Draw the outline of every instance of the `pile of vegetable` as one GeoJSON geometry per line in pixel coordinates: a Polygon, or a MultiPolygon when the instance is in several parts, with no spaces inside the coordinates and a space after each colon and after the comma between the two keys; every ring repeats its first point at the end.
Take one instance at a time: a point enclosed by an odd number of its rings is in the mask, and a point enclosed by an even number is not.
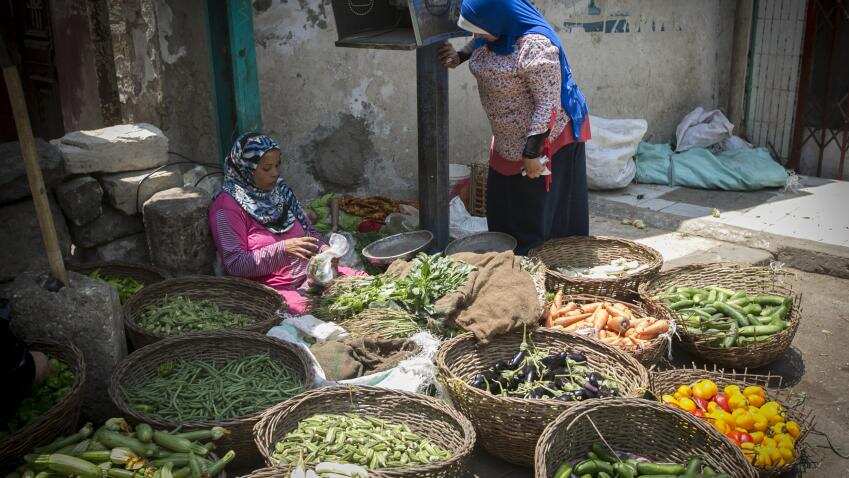
{"type": "Polygon", "coordinates": [[[30,396],[21,401],[16,411],[6,423],[0,424],[0,442],[43,415],[67,395],[75,380],[74,374],[68,365],[55,358],[50,358],[49,361],[51,373],[41,383],[33,385],[30,396]]]}
{"type": "Polygon", "coordinates": [[[160,364],[157,375],[145,381],[122,389],[125,399],[134,410],[164,419],[180,421],[207,420],[224,420],[253,414],[301,393],[306,386],[296,373],[266,354],[259,354],[219,363],[197,360],[184,360],[160,364]]]}
{"type": "Polygon", "coordinates": [[[99,268],[88,275],[92,278],[104,281],[116,288],[119,295],[120,302],[123,303],[131,296],[143,288],[143,284],[130,277],[123,277],[101,274],[99,268]]]}
{"type": "MultiPolygon", "coordinates": [[[[332,225],[331,220],[330,203],[334,196],[334,193],[328,193],[307,203],[307,210],[312,212],[316,218],[314,225],[315,229],[320,232],[325,234],[331,232],[332,225]]],[[[340,209],[338,226],[340,230],[351,232],[356,232],[363,218],[348,213],[340,209]]]]}
{"type": "Polygon", "coordinates": [[[568,331],[579,331],[586,330],[603,342],[627,350],[636,351],[647,347],[651,341],[670,330],[670,326],[667,320],[659,320],[653,317],[642,317],[635,315],[634,311],[624,303],[616,302],[596,302],[581,304],[574,302],[563,303],[563,292],[558,292],[555,296],[549,309],[546,321],[547,326],[568,331]]]}
{"type": "Polygon", "coordinates": [[[383,223],[387,216],[392,213],[399,211],[399,203],[391,199],[379,196],[375,196],[363,198],[348,196],[340,199],[339,203],[341,211],[359,217],[383,223]]]}
{"type": "Polygon", "coordinates": [[[735,385],[730,385],[721,390],[714,381],[705,379],[691,384],[681,384],[673,395],[662,395],[662,401],[667,404],[679,408],[708,421],[715,428],[740,447],[747,459],[757,467],[764,469],[779,468],[795,461],[795,445],[801,434],[799,424],[786,418],[786,411],[779,402],[768,400],[765,390],[759,386],[748,386],[742,389],[735,385]]]}
{"type": "Polygon", "coordinates": [[[557,268],[557,271],[569,277],[598,279],[612,279],[624,277],[635,273],[646,267],[637,260],[630,260],[623,258],[612,259],[608,264],[599,265],[592,267],[563,267],[557,268]]]}
{"type": "Polygon", "coordinates": [[[542,399],[551,398],[564,401],[579,401],[592,398],[619,396],[619,384],[613,379],[591,369],[584,354],[579,352],[555,351],[545,351],[537,348],[525,337],[518,352],[507,362],[500,360],[484,371],[475,375],[470,382],[471,386],[499,396],[532,399],[542,399]]]}
{"type": "Polygon", "coordinates": [[[220,307],[215,303],[206,299],[191,299],[181,296],[168,296],[161,302],[147,306],[136,319],[136,324],[149,331],[161,335],[177,335],[185,332],[237,328],[242,328],[250,325],[254,321],[249,316],[229,311],[220,307]]]}
{"type": "Polygon", "coordinates": [[[426,317],[435,315],[434,304],[438,299],[455,290],[465,283],[469,273],[475,270],[473,266],[437,254],[432,256],[422,253],[413,259],[408,272],[403,278],[385,274],[376,276],[355,278],[340,282],[338,286],[328,288],[318,300],[314,311],[317,316],[330,318],[338,320],[350,318],[368,308],[398,308],[417,316],[426,317]]]}
{"type": "Polygon", "coordinates": [[[695,478],[699,477],[730,478],[727,474],[715,472],[711,467],[704,465],[700,458],[691,458],[686,465],[670,463],[651,462],[632,454],[611,452],[599,443],[594,443],[585,460],[573,464],[566,462],[560,465],[553,478],[569,478],[573,477],[588,478],[635,478],[639,477],[650,478],[695,478]]]}
{"type": "Polygon", "coordinates": [[[706,339],[714,346],[726,348],[746,346],[752,343],[771,340],[772,336],[786,329],[788,325],[786,319],[792,306],[792,300],[787,297],[771,294],[750,295],[743,291],[736,291],[714,286],[708,286],[704,288],[673,286],[656,298],[661,300],[671,309],[677,311],[683,317],[686,333],[697,339],[706,339]]]}
{"type": "Polygon", "coordinates": [[[124,418],[110,418],[96,433],[89,422],[80,431],[70,436],[59,438],[50,444],[35,449],[33,453],[24,457],[26,463],[6,478],[49,477],[112,478],[190,478],[213,477],[221,473],[236,455],[233,451],[229,451],[217,460],[209,454],[214,447],[213,442],[228,434],[228,430],[218,427],[208,430],[174,433],[152,429],[148,424],[140,423],[133,429],[124,418]]]}
{"type": "Polygon", "coordinates": [[[412,432],[406,424],[391,423],[376,417],[348,413],[343,415],[339,414],[318,414],[301,421],[296,430],[289,433],[276,444],[272,458],[276,463],[285,465],[289,464],[329,462],[360,465],[369,469],[394,468],[414,466],[450,459],[451,453],[421,436],[412,432]]]}

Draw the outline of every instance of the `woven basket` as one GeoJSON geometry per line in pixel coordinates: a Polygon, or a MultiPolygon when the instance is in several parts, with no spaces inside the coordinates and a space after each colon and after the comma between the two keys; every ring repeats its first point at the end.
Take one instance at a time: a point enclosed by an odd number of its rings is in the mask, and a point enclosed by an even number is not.
{"type": "Polygon", "coordinates": [[[488,163],[475,163],[470,165],[471,169],[469,199],[470,197],[469,211],[471,215],[481,217],[486,217],[486,205],[487,183],[489,168],[488,163]]]}
{"type": "Polygon", "coordinates": [[[709,263],[684,266],[672,269],[663,273],[640,287],[640,297],[658,314],[665,313],[679,324],[684,323],[682,315],[670,309],[653,297],[665,291],[671,286],[688,286],[699,287],[711,285],[723,287],[752,294],[769,293],[784,295],[793,298],[793,304],[787,317],[788,328],[774,335],[771,341],[757,342],[741,347],[723,348],[710,345],[709,340],[700,340],[686,333],[686,327],[679,327],[678,333],[682,347],[703,360],[729,368],[757,368],[768,364],[781,357],[790,346],[798,328],[801,316],[801,296],[786,279],[793,277],[792,273],[779,271],[766,267],[734,263],[709,263]]]}
{"type": "Polygon", "coordinates": [[[161,303],[169,296],[180,296],[192,299],[207,299],[232,312],[244,314],[255,320],[253,324],[240,330],[265,333],[279,322],[277,312],[284,304],[279,294],[272,289],[253,281],[233,277],[187,276],[179,278],[168,279],[146,287],[135,294],[123,305],[123,312],[126,335],[135,348],[140,348],[165,338],[137,325],[136,320],[147,307],[161,303]]]}
{"type": "MultiPolygon", "coordinates": [[[[526,399],[496,396],[468,385],[471,378],[499,360],[508,360],[518,351],[523,338],[523,332],[519,330],[503,335],[493,337],[490,343],[483,345],[477,342],[473,334],[467,333],[445,342],[441,345],[436,357],[439,379],[446,387],[455,406],[471,420],[478,434],[480,443],[488,452],[509,462],[525,466],[532,465],[536,443],[545,426],[552,421],[561,413],[575,406],[578,402],[526,399]]],[[[641,397],[648,389],[648,375],[646,369],[631,356],[622,351],[590,339],[556,330],[541,328],[535,330],[530,338],[536,347],[545,350],[577,351],[585,354],[591,367],[608,376],[616,378],[622,382],[621,393],[626,397],[641,397]]]]}
{"type": "MultiPolygon", "coordinates": [[[[674,336],[676,329],[674,321],[669,319],[665,313],[660,318],[651,313],[637,294],[633,293],[621,300],[584,294],[580,295],[564,295],[563,300],[564,304],[570,302],[574,302],[578,304],[584,304],[603,301],[624,304],[630,308],[635,317],[653,317],[666,320],[670,323],[670,332],[657,337],[649,342],[647,346],[636,351],[621,349],[627,353],[634,356],[640,363],[647,367],[656,364],[667,356],[671,346],[671,337],[674,336]]],[[[578,335],[587,336],[582,331],[573,331],[578,335]]]]}
{"type": "MultiPolygon", "coordinates": [[[[468,419],[441,401],[424,395],[366,386],[340,386],[310,391],[265,411],[254,429],[255,442],[267,465],[274,466],[271,457],[275,444],[288,433],[296,429],[300,421],[318,413],[354,413],[381,418],[390,422],[406,424],[413,432],[425,437],[435,444],[453,453],[449,460],[405,468],[382,469],[370,471],[369,476],[376,478],[450,478],[463,476],[466,461],[472,452],[475,441],[475,431],[468,419]]],[[[271,469],[288,472],[289,467],[279,466],[271,469]]]]}
{"type": "Polygon", "coordinates": [[[225,451],[232,449],[237,453],[233,467],[250,466],[259,458],[252,442],[252,429],[262,412],[246,416],[221,421],[207,420],[184,422],[162,419],[152,415],[135,411],[126,401],[121,389],[128,386],[143,383],[150,377],[157,375],[160,364],[177,360],[201,359],[213,363],[221,363],[247,356],[266,353],[293,371],[300,377],[308,389],[314,381],[314,376],[311,359],[300,349],[282,341],[252,332],[238,331],[216,331],[190,334],[164,339],[134,352],[120,362],[112,373],[109,389],[110,398],[123,415],[130,417],[136,421],[148,423],[155,428],[172,430],[180,426],[183,430],[205,429],[217,426],[228,428],[232,433],[217,443],[217,449],[225,451]]]}
{"type": "Polygon", "coordinates": [[[131,278],[146,286],[157,283],[169,278],[170,276],[167,272],[152,266],[141,264],[117,261],[107,261],[103,262],[89,262],[85,263],[71,262],[67,264],[68,269],[79,273],[88,275],[98,270],[104,276],[126,277],[131,278]]]}
{"type": "Polygon", "coordinates": [[[769,399],[779,402],[787,412],[787,417],[799,423],[801,434],[796,442],[795,451],[796,460],[782,468],[771,470],[758,470],[761,477],[779,476],[783,473],[791,469],[799,462],[807,435],[813,428],[815,418],[811,410],[799,404],[794,404],[795,398],[792,393],[782,388],[782,377],[775,375],[762,375],[750,374],[745,371],[741,373],[733,371],[728,372],[715,368],[711,369],[694,367],[687,368],[678,368],[661,371],[654,371],[650,374],[651,390],[653,395],[658,399],[665,394],[673,394],[679,385],[690,384],[702,379],[709,379],[715,382],[720,389],[730,385],[736,385],[742,388],[751,385],[757,385],[764,388],[769,399]]]}
{"type": "Polygon", "coordinates": [[[75,432],[82,402],[83,388],[86,377],[86,365],[83,355],[80,350],[71,344],[61,344],[56,342],[44,340],[34,340],[27,343],[31,351],[39,351],[56,358],[67,364],[75,377],[74,382],[66,395],[43,415],[0,442],[0,463],[9,463],[22,457],[36,447],[49,443],[57,437],[75,432]]]}
{"type": "Polygon", "coordinates": [[[616,298],[626,296],[632,291],[636,291],[640,284],[654,277],[662,269],[663,257],[659,252],[649,247],[624,239],[596,236],[574,236],[565,238],[552,239],[532,250],[529,255],[541,259],[547,267],[547,285],[550,291],[562,289],[568,294],[588,294],[616,298]],[[618,278],[588,278],[570,277],[556,270],[561,267],[591,267],[606,264],[617,258],[639,261],[642,268],[635,273],[618,278]]]}
{"type": "Polygon", "coordinates": [[[582,461],[594,443],[606,444],[615,451],[632,453],[653,461],[686,464],[691,457],[699,457],[716,471],[726,473],[736,478],[755,478],[758,474],[746,460],[740,449],[705,422],[684,412],[649,400],[613,398],[583,402],[567,411],[546,427],[537,445],[535,457],[535,478],[551,478],[561,463],[582,461]]]}

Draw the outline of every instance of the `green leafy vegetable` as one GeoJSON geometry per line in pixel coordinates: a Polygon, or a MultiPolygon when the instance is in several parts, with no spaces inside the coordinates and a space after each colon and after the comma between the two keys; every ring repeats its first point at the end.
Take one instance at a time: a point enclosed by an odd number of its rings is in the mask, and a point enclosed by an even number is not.
{"type": "Polygon", "coordinates": [[[130,277],[123,277],[101,274],[100,270],[98,269],[89,274],[89,277],[107,282],[108,283],[117,289],[121,303],[123,303],[131,296],[143,288],[143,284],[130,277]]]}
{"type": "Polygon", "coordinates": [[[29,397],[21,401],[16,412],[10,417],[7,423],[0,425],[0,440],[29,424],[40,417],[58,402],[67,394],[74,382],[75,377],[69,366],[57,359],[51,357],[50,361],[51,373],[44,381],[33,386],[29,397]]]}

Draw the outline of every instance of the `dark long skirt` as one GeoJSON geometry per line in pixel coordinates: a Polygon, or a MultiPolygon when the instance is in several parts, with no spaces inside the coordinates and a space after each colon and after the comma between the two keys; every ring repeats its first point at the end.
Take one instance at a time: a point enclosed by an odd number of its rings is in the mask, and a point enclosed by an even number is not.
{"type": "Polygon", "coordinates": [[[583,142],[568,144],[553,155],[552,162],[552,182],[550,191],[546,191],[544,177],[531,180],[521,175],[505,176],[490,168],[487,183],[487,219],[490,230],[510,234],[518,240],[516,254],[526,255],[529,250],[552,238],[589,234],[588,199],[585,146],[583,142]]]}

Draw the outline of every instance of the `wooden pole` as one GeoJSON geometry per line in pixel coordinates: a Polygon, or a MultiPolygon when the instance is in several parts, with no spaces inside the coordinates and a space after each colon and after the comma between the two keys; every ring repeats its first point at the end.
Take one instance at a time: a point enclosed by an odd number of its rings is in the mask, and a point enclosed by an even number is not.
{"type": "Polygon", "coordinates": [[[69,282],[63,259],[40,168],[38,164],[38,155],[35,141],[32,132],[23,90],[17,69],[11,61],[2,38],[0,38],[0,63],[7,88],[12,109],[30,188],[49,263],[53,276],[67,286],[69,282]]]}

